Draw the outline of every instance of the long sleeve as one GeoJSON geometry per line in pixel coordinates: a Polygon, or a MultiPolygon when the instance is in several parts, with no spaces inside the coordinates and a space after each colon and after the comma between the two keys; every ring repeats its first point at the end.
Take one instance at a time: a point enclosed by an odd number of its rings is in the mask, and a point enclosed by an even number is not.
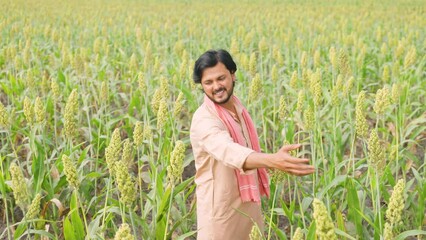
{"type": "MultiPolygon", "coordinates": [[[[240,172],[244,174],[242,167],[249,154],[255,151],[250,148],[245,147],[233,141],[224,123],[212,112],[203,104],[194,114],[193,117],[190,132],[190,138],[195,161],[196,172],[195,181],[197,185],[196,193],[197,197],[197,239],[229,240],[234,239],[248,239],[248,235],[253,225],[254,220],[259,226],[263,225],[260,205],[253,202],[242,202],[240,197],[238,184],[235,169],[239,169],[240,172]]],[[[245,174],[256,174],[256,171],[249,170],[245,174]]]]}
{"type": "Polygon", "coordinates": [[[200,111],[194,115],[191,127],[191,136],[192,142],[196,142],[204,151],[214,157],[218,161],[231,168],[242,169],[245,160],[250,153],[255,151],[251,149],[234,142],[225,126],[220,119],[214,118],[210,115],[200,111]]]}

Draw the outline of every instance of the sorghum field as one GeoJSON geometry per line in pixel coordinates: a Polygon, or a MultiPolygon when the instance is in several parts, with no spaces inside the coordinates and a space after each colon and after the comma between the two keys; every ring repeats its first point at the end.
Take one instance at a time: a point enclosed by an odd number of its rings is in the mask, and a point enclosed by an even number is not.
{"type": "Polygon", "coordinates": [[[425,204],[426,200],[426,2],[420,0],[372,1],[290,1],[173,1],[97,0],[93,1],[3,0],[0,7],[0,239],[194,239],[196,235],[194,164],[189,138],[190,121],[203,96],[200,86],[191,83],[194,60],[206,50],[224,48],[230,51],[238,64],[236,94],[247,107],[256,124],[263,151],[274,152],[285,143],[302,143],[302,148],[294,155],[308,157],[317,170],[314,175],[299,178],[271,171],[271,199],[262,199],[265,221],[264,231],[252,230],[251,239],[422,239],[426,234],[425,204]]]}

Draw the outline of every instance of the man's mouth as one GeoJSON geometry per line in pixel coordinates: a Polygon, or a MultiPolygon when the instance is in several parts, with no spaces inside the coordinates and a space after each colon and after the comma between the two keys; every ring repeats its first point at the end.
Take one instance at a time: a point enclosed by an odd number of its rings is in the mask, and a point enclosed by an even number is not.
{"type": "Polygon", "coordinates": [[[223,88],[221,89],[220,89],[216,91],[215,90],[213,94],[215,95],[219,95],[223,93],[224,91],[225,93],[225,89],[223,88]]]}

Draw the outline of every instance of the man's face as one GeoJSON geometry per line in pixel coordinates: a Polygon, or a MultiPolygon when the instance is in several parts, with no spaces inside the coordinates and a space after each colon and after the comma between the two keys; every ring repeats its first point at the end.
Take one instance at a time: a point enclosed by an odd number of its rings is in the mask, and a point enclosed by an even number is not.
{"type": "Polygon", "coordinates": [[[220,104],[224,104],[228,102],[231,97],[233,93],[234,84],[235,78],[235,74],[231,74],[224,64],[220,62],[213,67],[207,68],[203,71],[201,80],[201,84],[204,92],[210,100],[211,100],[215,103],[220,104]]]}

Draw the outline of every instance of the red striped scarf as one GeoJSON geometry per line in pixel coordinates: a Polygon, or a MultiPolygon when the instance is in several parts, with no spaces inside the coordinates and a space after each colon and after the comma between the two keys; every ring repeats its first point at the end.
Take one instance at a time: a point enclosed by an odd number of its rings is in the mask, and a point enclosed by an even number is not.
{"type": "MultiPolygon", "coordinates": [[[[242,175],[238,169],[235,170],[238,183],[241,200],[247,202],[251,201],[260,203],[260,196],[265,195],[269,197],[270,193],[268,175],[265,168],[258,168],[257,172],[259,187],[257,186],[254,173],[250,174],[242,175]]],[[[227,128],[231,136],[235,142],[245,147],[245,140],[242,132],[238,131],[237,123],[226,109],[210,100],[206,95],[204,98],[204,102],[209,107],[216,111],[218,115],[227,128]]],[[[252,120],[248,112],[236,96],[232,96],[235,105],[242,110],[242,115],[243,119],[246,124],[249,136],[253,151],[260,152],[260,147],[257,133],[252,120]]]]}

